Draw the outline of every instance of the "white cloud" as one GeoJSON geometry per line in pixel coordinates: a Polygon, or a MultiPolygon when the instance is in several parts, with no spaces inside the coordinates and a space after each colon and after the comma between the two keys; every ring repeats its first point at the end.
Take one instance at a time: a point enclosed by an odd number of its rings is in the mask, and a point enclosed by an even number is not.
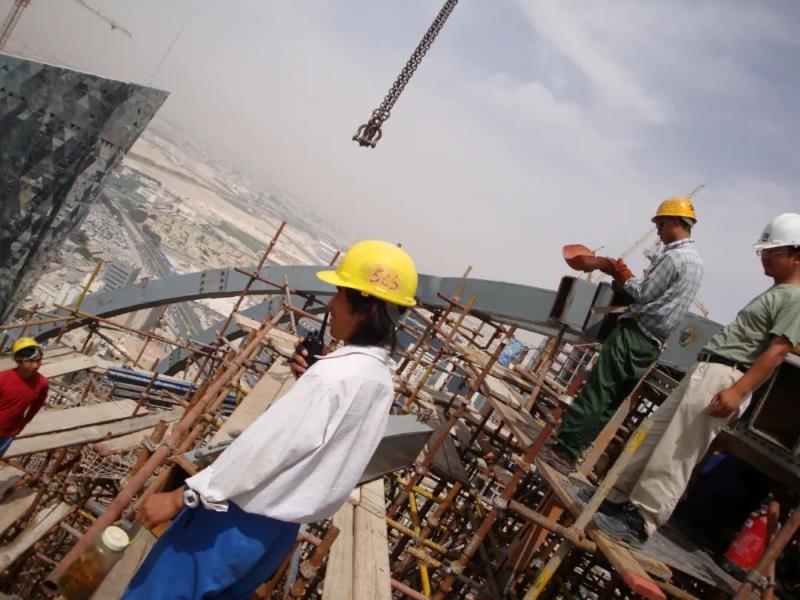
{"type": "MultiPolygon", "coordinates": [[[[727,320],[764,282],[749,246],[771,215],[798,205],[797,154],[777,153],[775,143],[793,147],[792,113],[771,113],[759,99],[782,96],[779,84],[750,64],[755,50],[792,42],[780,15],[757,5],[722,3],[557,2],[463,3],[396,106],[377,150],[359,149],[349,138],[380,100],[427,23],[417,23],[427,3],[364,2],[355,5],[248,1],[208,5],[195,16],[155,82],[173,92],[164,113],[228,158],[299,197],[352,238],[379,237],[403,242],[425,271],[449,276],[472,264],[475,277],[503,279],[552,288],[567,270],[560,260],[560,245],[579,241],[617,255],[647,230],[652,212],[661,198],[689,191],[701,181],[709,186],[699,197],[698,243],[707,261],[707,280],[701,295],[715,319],[727,320]],[[786,161],[786,173],[754,173],[753,155],[768,164],[786,161]],[[482,11],[497,11],[493,30],[480,31],[482,11]],[[757,121],[772,138],[751,139],[748,128],[757,121]],[[514,18],[514,40],[504,28],[514,18]],[[731,139],[749,142],[732,148],[731,139]],[[475,30],[484,35],[476,45],[475,30]],[[745,99],[740,106],[727,99],[745,99]]],[[[68,57],[75,66],[121,79],[145,80],[193,6],[188,2],[96,0],[135,34],[130,42],[104,30],[70,2],[59,13],[43,2],[32,3],[18,29],[21,38],[68,57]]],[[[792,63],[782,60],[760,57],[772,69],[792,63]]]]}
{"type": "Polygon", "coordinates": [[[632,111],[638,117],[652,123],[663,123],[670,118],[662,100],[648,92],[633,72],[617,61],[597,39],[592,23],[580,18],[580,10],[564,2],[553,2],[549,0],[519,0],[520,5],[536,32],[545,40],[568,58],[591,80],[595,91],[600,93],[605,100],[618,108],[632,111]]]}
{"type": "Polygon", "coordinates": [[[558,171],[570,169],[581,173],[583,178],[614,185],[614,181],[627,180],[629,186],[637,184],[638,175],[627,157],[639,141],[623,128],[618,128],[608,122],[599,122],[590,106],[582,106],[568,99],[559,98],[540,81],[515,82],[510,77],[498,75],[487,81],[473,82],[471,92],[487,109],[495,111],[496,118],[510,121],[508,137],[512,138],[516,132],[528,132],[524,148],[517,148],[518,152],[534,156],[540,163],[558,171]]]}

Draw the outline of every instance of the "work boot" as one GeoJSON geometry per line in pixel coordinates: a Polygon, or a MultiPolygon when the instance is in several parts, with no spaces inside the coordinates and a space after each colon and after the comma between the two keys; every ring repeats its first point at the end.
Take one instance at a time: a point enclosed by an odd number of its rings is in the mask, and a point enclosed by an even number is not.
{"type": "Polygon", "coordinates": [[[576,470],[575,465],[575,460],[556,444],[543,448],[539,455],[539,458],[563,475],[567,476],[576,470]]]}
{"type": "MultiPolygon", "coordinates": [[[[596,490],[588,485],[569,480],[569,482],[573,494],[583,505],[587,505],[591,500],[596,490]]],[[[626,504],[626,502],[617,503],[605,498],[597,510],[611,516],[618,514],[626,504]]]]}
{"type": "Polygon", "coordinates": [[[637,508],[629,502],[621,506],[616,514],[612,515],[600,512],[596,513],[593,518],[594,524],[611,537],[626,543],[634,547],[641,547],[647,542],[648,536],[645,529],[644,520],[637,508]]]}

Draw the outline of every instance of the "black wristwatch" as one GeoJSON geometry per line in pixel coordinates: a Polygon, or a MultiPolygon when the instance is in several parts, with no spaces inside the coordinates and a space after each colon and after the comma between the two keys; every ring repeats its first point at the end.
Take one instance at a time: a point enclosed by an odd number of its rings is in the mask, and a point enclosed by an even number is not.
{"type": "Polygon", "coordinates": [[[200,498],[198,494],[192,489],[187,487],[183,493],[183,501],[185,506],[189,508],[197,508],[200,503],[200,498]]]}

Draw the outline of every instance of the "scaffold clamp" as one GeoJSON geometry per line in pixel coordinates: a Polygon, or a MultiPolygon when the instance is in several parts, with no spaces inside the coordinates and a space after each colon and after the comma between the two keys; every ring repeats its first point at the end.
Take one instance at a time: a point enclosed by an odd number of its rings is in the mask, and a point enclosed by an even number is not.
{"type": "Polygon", "coordinates": [[[457,576],[463,574],[464,570],[464,565],[457,561],[451,563],[448,567],[449,571],[457,576]]]}
{"type": "Polygon", "coordinates": [[[313,565],[310,561],[305,561],[300,564],[299,569],[300,573],[305,579],[309,581],[313,580],[316,576],[319,569],[313,565]]]}
{"type": "Polygon", "coordinates": [[[746,576],[747,581],[753,584],[761,590],[765,590],[775,586],[776,581],[775,581],[774,577],[769,577],[765,576],[756,570],[754,569],[749,569],[746,576]]]}

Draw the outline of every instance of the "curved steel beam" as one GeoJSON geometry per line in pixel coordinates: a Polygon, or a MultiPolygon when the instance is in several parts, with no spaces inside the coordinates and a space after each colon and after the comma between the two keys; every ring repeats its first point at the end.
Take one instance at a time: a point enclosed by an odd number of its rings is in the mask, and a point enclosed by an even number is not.
{"type": "MultiPolygon", "coordinates": [[[[460,297],[465,298],[477,293],[477,300],[473,310],[491,315],[496,319],[548,335],[555,331],[555,326],[547,321],[555,293],[549,290],[517,284],[485,280],[421,275],[417,295],[423,305],[433,307],[446,305],[440,294],[452,297],[463,282],[466,286],[460,297]]],[[[224,268],[145,281],[126,288],[96,293],[86,297],[81,306],[81,311],[105,318],[162,305],[208,298],[234,297],[242,293],[249,279],[233,268],[224,268]]],[[[282,283],[286,277],[290,288],[302,293],[330,297],[336,289],[320,280],[314,274],[327,266],[298,266],[294,267],[269,267],[262,269],[259,275],[264,279],[282,283]]],[[[283,295],[281,288],[257,281],[250,288],[248,295],[283,295]]],[[[64,323],[56,323],[34,329],[32,333],[39,339],[45,340],[55,335],[64,323]]],[[[79,327],[84,324],[78,321],[71,326],[79,327]]]]}
{"type": "MultiPolygon", "coordinates": [[[[488,280],[420,275],[417,297],[428,308],[446,306],[447,302],[442,296],[453,297],[460,286],[465,285],[460,298],[467,299],[474,293],[477,297],[472,312],[481,313],[495,320],[550,337],[557,332],[558,324],[549,321],[549,314],[556,295],[555,291],[512,283],[488,280]]],[[[215,269],[141,282],[131,287],[93,294],[85,298],[81,306],[83,312],[106,318],[138,310],[180,302],[209,298],[236,297],[243,291],[250,278],[233,268],[215,269]]],[[[690,314],[669,340],[659,362],[682,370],[691,364],[703,344],[720,329],[720,325],[690,314]]],[[[272,266],[262,269],[259,275],[262,279],[281,283],[287,280],[290,288],[302,293],[325,297],[334,294],[335,288],[319,280],[315,274],[328,266],[272,266]]],[[[257,281],[249,288],[248,295],[280,296],[282,302],[283,288],[257,281]]],[[[64,323],[55,323],[31,330],[37,339],[44,340],[55,336],[64,323]]],[[[243,312],[246,316],[260,320],[268,311],[270,303],[263,303],[243,312]]],[[[219,325],[201,333],[196,341],[212,342],[219,325]]],[[[167,372],[175,372],[182,361],[165,361],[163,368],[167,372]]],[[[76,319],[65,324],[69,329],[86,325],[86,320],[76,319]]],[[[241,334],[232,330],[230,338],[241,334]]],[[[298,298],[293,301],[300,305],[304,302],[298,298]]],[[[576,335],[566,339],[577,340],[576,335]]]]}

